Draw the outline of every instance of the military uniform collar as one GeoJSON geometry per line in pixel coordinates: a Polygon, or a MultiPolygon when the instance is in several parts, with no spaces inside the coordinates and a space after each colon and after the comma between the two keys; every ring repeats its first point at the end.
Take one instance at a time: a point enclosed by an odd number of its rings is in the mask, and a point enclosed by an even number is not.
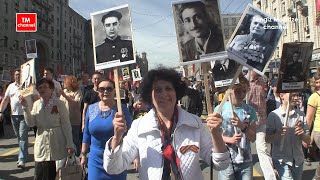
{"type": "Polygon", "coordinates": [[[116,38],[112,40],[108,38],[105,39],[106,44],[107,43],[111,42],[115,42],[121,40],[120,36],[117,36],[116,38]]]}

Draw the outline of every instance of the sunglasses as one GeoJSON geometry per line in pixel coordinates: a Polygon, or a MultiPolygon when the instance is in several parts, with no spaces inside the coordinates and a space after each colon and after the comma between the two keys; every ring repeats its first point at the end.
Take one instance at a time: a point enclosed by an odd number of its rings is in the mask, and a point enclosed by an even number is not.
{"type": "Polygon", "coordinates": [[[106,91],[109,92],[111,92],[115,89],[112,87],[100,87],[99,86],[98,91],[102,93],[106,91]]]}

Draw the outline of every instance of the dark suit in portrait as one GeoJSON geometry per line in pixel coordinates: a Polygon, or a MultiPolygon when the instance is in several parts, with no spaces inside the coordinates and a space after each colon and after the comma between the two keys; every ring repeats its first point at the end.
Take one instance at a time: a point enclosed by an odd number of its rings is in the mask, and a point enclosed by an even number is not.
{"type": "Polygon", "coordinates": [[[32,84],[32,76],[29,76],[23,83],[21,87],[23,89],[25,89],[31,86],[32,84]]]}
{"type": "Polygon", "coordinates": [[[139,77],[139,72],[138,71],[134,71],[134,75],[135,79],[139,78],[140,76],[139,77]]]}
{"type": "Polygon", "coordinates": [[[195,38],[193,38],[186,42],[183,47],[183,52],[185,56],[184,60],[183,61],[185,62],[197,59],[200,59],[200,55],[201,55],[218,52],[223,51],[224,51],[224,44],[223,37],[220,33],[220,35],[217,33],[213,33],[216,31],[211,30],[211,34],[207,42],[207,44],[206,49],[202,49],[198,46],[197,45],[195,38]]]}
{"type": "Polygon", "coordinates": [[[234,75],[236,70],[237,70],[236,67],[237,65],[235,61],[231,60],[226,60],[226,61],[222,63],[219,61],[216,62],[212,70],[213,76],[214,76],[214,80],[217,81],[228,79],[232,79],[234,75]],[[228,63],[228,64],[226,63],[227,61],[228,63]]]}
{"type": "Polygon", "coordinates": [[[299,61],[292,61],[287,64],[286,71],[284,75],[283,81],[286,82],[295,82],[304,81],[303,71],[303,65],[302,60],[297,60],[299,61]]]}

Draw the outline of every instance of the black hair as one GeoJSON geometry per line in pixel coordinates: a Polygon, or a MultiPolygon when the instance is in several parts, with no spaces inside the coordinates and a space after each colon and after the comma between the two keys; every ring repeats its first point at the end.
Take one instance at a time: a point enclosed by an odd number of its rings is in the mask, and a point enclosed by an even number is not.
{"type": "Polygon", "coordinates": [[[95,71],[92,75],[91,77],[95,76],[93,75],[98,75],[102,76],[102,75],[99,71],[95,71]]]}
{"type": "Polygon", "coordinates": [[[37,80],[36,86],[37,90],[39,86],[46,83],[50,86],[48,87],[53,90],[55,88],[54,85],[53,81],[52,80],[48,80],[45,78],[40,79],[38,82],[37,80]]]}
{"type": "Polygon", "coordinates": [[[47,66],[44,70],[51,72],[53,74],[54,74],[54,70],[52,68],[48,67],[47,66]]]}
{"type": "Polygon", "coordinates": [[[293,55],[294,54],[299,54],[300,57],[301,52],[297,51],[295,51],[291,54],[293,55]]]}
{"type": "Polygon", "coordinates": [[[168,82],[172,83],[176,93],[176,97],[177,101],[181,99],[185,94],[185,92],[187,88],[186,84],[182,81],[181,82],[181,77],[179,73],[175,70],[171,68],[159,67],[155,69],[148,71],[146,75],[143,78],[143,80],[140,85],[141,89],[141,96],[144,101],[150,104],[152,104],[152,96],[151,96],[153,88],[152,87],[154,82],[160,80],[168,81],[168,82]]]}
{"type": "Polygon", "coordinates": [[[111,11],[106,14],[104,15],[103,16],[101,20],[102,23],[104,24],[105,19],[111,17],[115,17],[120,21],[122,17],[122,14],[120,12],[116,11],[111,11]]]}
{"type": "Polygon", "coordinates": [[[98,85],[98,87],[100,83],[106,81],[112,84],[115,89],[115,82],[112,80],[108,78],[106,79],[105,79],[99,82],[98,85]]]}
{"type": "Polygon", "coordinates": [[[186,9],[192,8],[196,8],[200,9],[200,10],[205,16],[206,17],[208,16],[205,9],[206,8],[204,3],[200,1],[196,1],[194,2],[190,2],[181,4],[181,5],[178,11],[179,12],[179,16],[182,22],[184,22],[182,15],[183,11],[186,9]]]}

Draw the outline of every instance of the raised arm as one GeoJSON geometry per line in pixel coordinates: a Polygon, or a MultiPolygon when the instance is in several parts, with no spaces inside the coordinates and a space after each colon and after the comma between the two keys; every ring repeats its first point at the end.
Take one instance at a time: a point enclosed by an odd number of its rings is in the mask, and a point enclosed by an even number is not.
{"type": "Polygon", "coordinates": [[[113,121],[114,127],[114,136],[106,143],[105,147],[103,163],[104,169],[110,174],[118,174],[122,172],[127,169],[130,164],[138,157],[138,138],[137,131],[140,120],[139,119],[134,121],[126,136],[124,138],[122,137],[126,130],[126,124],[122,114],[116,113],[115,117],[113,121]]]}

